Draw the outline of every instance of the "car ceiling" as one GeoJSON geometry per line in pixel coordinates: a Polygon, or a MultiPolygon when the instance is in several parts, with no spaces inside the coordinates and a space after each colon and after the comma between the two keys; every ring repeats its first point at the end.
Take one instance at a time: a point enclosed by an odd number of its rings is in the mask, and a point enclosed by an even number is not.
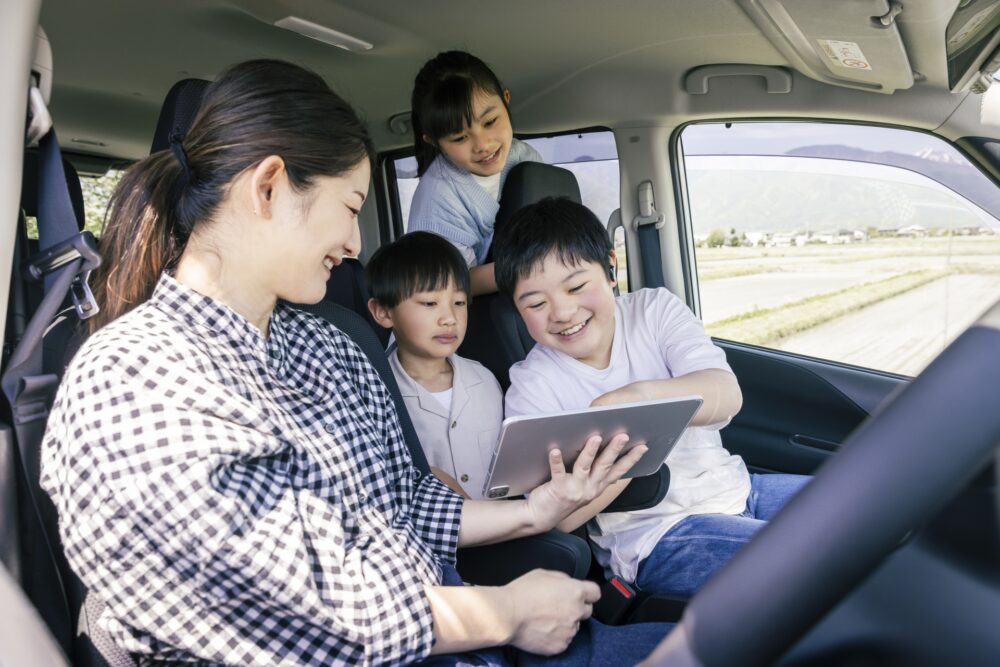
{"type": "MultiPolygon", "coordinates": [[[[213,78],[225,65],[251,58],[284,58],[315,70],[367,117],[377,146],[382,150],[409,145],[411,137],[391,132],[387,119],[408,109],[411,81],[422,63],[439,51],[456,48],[471,51],[489,63],[512,92],[512,108],[518,132],[536,133],[596,126],[622,127],[665,124],[696,117],[721,117],[737,113],[774,117],[790,113],[821,117],[834,109],[842,116],[936,128],[953,113],[963,96],[946,93],[944,33],[958,0],[908,1],[896,22],[916,81],[912,88],[887,95],[823,85],[795,72],[791,95],[766,95],[761,84],[738,77],[719,78],[708,95],[692,96],[684,91],[684,77],[692,68],[709,64],[749,64],[790,67],[789,61],[759,29],[745,7],[778,0],[631,0],[623,4],[600,0],[512,0],[488,3],[475,0],[172,0],[44,0],[40,20],[52,47],[54,68],[52,110],[64,146],[71,151],[132,159],[146,154],[162,101],[171,84],[185,77],[213,78]],[[274,26],[273,22],[290,14],[372,42],[371,51],[351,53],[274,26]]],[[[827,0],[786,0],[830,13],[830,5],[863,5],[862,11],[877,12],[889,6],[885,0],[830,4],[827,0]]],[[[831,38],[850,38],[839,23],[831,38]]]]}

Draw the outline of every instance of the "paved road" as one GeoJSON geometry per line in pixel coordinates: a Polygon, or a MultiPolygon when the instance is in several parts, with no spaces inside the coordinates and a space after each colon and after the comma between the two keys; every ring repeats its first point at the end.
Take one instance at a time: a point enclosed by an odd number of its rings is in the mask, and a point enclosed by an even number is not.
{"type": "Polygon", "coordinates": [[[1000,281],[996,275],[969,275],[950,276],[782,340],[773,347],[798,353],[909,375],[916,375],[959,334],[1000,297],[1000,281]]]}
{"type": "Polygon", "coordinates": [[[826,265],[816,269],[775,273],[765,273],[713,280],[701,283],[700,292],[703,322],[710,323],[759,308],[770,308],[794,302],[808,297],[840,290],[855,285],[896,276],[900,271],[880,269],[877,265],[861,270],[845,265],[826,265]]]}

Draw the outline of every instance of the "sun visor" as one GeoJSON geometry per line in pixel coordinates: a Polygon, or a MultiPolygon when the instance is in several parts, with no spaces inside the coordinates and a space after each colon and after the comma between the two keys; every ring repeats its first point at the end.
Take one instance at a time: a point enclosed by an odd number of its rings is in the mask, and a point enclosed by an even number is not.
{"type": "Polygon", "coordinates": [[[989,82],[983,82],[981,77],[988,77],[1000,67],[1000,57],[997,52],[1000,41],[1000,4],[993,0],[966,0],[956,9],[946,29],[946,46],[949,86],[953,93],[969,89],[977,93],[982,92],[989,82]]]}
{"type": "Polygon", "coordinates": [[[827,0],[738,0],[740,5],[767,38],[795,69],[809,77],[828,84],[884,93],[911,87],[914,82],[913,73],[895,19],[904,9],[898,2],[882,0],[843,2],[831,2],[827,0]]]}
{"type": "Polygon", "coordinates": [[[981,95],[981,100],[980,119],[983,124],[997,127],[1000,126],[1000,86],[993,84],[981,95]]]}

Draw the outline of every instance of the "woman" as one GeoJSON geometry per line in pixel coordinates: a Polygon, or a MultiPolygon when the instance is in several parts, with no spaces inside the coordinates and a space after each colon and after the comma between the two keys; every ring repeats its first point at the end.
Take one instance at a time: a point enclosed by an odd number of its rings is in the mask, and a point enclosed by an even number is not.
{"type": "MultiPolygon", "coordinates": [[[[56,504],[66,556],[85,584],[108,605],[100,621],[120,646],[149,660],[201,660],[230,664],[391,664],[507,643],[537,654],[563,651],[598,595],[593,584],[538,570],[500,588],[449,586],[456,547],[498,541],[546,530],[622,475],[640,454],[612,463],[624,443],[621,437],[596,456],[598,442],[590,442],[572,474],[553,456],[553,480],[531,494],[530,500],[498,504],[467,501],[412,466],[388,391],[357,347],[331,324],[281,303],[319,301],[333,265],[360,250],[357,216],[369,189],[371,144],[354,111],[315,75],[286,62],[254,61],[232,67],[210,86],[188,136],[133,166],[115,191],[102,244],[108,260],[96,286],[103,312],[95,332],[74,358],[57,397],[43,445],[43,485],[56,504]]],[[[661,629],[640,644],[651,650],[661,629]]]]}

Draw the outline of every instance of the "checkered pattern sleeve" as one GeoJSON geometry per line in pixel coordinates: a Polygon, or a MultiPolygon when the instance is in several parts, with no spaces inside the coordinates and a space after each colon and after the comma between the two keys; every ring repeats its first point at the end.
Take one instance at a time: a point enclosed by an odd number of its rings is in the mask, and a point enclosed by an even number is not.
{"type": "Polygon", "coordinates": [[[394,439],[372,439],[399,429],[384,413],[352,411],[359,390],[351,390],[345,373],[315,386],[331,387],[329,394],[306,394],[296,373],[332,372],[329,364],[309,366],[287,340],[279,362],[265,346],[258,355],[229,341],[216,346],[202,332],[164,331],[161,323],[144,321],[140,309],[127,316],[141,331],[111,325],[91,338],[74,361],[60,389],[43,445],[43,484],[59,511],[61,536],[70,565],[107,607],[100,621],[119,645],[145,658],[243,665],[407,664],[427,656],[433,643],[433,619],[424,591],[441,580],[435,553],[453,559],[461,502],[431,479],[418,481],[395,473],[409,468],[394,439]]]}
{"type": "Polygon", "coordinates": [[[441,562],[455,565],[463,498],[433,475],[424,475],[415,492],[413,518],[416,530],[422,537],[425,543],[433,550],[441,562]]]}

